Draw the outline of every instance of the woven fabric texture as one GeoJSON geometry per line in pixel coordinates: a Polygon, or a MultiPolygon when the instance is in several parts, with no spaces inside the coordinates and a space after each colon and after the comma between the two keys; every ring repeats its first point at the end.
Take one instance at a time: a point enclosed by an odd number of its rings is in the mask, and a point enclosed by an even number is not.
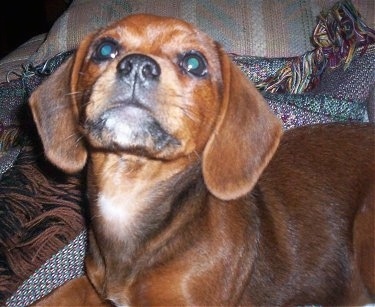
{"type": "Polygon", "coordinates": [[[46,34],[40,34],[32,38],[20,46],[12,52],[0,60],[0,83],[9,80],[14,80],[19,78],[22,73],[23,69],[22,65],[28,62],[31,55],[34,54],[45,40],[46,34]]]}
{"type": "Polygon", "coordinates": [[[82,231],[77,237],[49,259],[27,279],[7,301],[6,306],[22,307],[30,304],[46,295],[69,280],[84,275],[84,270],[83,263],[86,250],[86,231],[82,231]]]}
{"type": "MultiPolygon", "coordinates": [[[[49,32],[46,40],[36,53],[29,60],[35,65],[39,64],[61,52],[74,49],[85,35],[109,23],[127,15],[137,13],[145,13],[180,18],[192,23],[222,44],[227,52],[245,55],[268,57],[285,57],[298,56],[313,48],[311,41],[311,35],[316,24],[316,17],[323,11],[329,10],[336,0],[234,0],[179,0],[175,1],[165,0],[110,0],[106,1],[86,0],[74,0],[68,10],[62,15],[49,32]]],[[[352,0],[353,3],[361,13],[363,18],[370,27],[375,28],[375,2],[371,0],[352,0]]]]}
{"type": "Polygon", "coordinates": [[[47,260],[76,237],[78,233],[84,229],[83,200],[83,195],[81,187],[81,176],[68,176],[58,170],[45,160],[43,149],[39,141],[37,132],[27,105],[27,100],[31,92],[55,69],[72,53],[68,53],[52,59],[42,66],[25,71],[23,77],[9,82],[0,84],[0,238],[0,304],[4,303],[29,276],[47,260]]]}

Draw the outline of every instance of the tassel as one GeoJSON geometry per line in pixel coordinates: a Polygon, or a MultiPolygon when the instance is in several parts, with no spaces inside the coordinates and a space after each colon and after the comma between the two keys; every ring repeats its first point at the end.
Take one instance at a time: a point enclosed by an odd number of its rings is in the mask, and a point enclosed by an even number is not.
{"type": "Polygon", "coordinates": [[[349,0],[339,2],[329,11],[320,15],[318,19],[318,23],[314,31],[312,39],[315,46],[317,46],[317,50],[322,53],[327,60],[328,64],[328,67],[333,68],[340,67],[343,63],[345,69],[349,66],[357,49],[360,47],[364,47],[362,52],[365,52],[369,44],[375,43],[375,31],[366,25],[362,19],[360,14],[349,0]]]}
{"type": "Polygon", "coordinates": [[[344,70],[349,66],[353,58],[358,51],[363,54],[367,49],[369,45],[375,43],[375,31],[367,26],[361,18],[360,14],[349,0],[338,1],[328,12],[322,12],[318,18],[318,22],[313,33],[312,41],[316,48],[299,57],[294,57],[282,68],[273,76],[255,85],[260,90],[267,91],[273,93],[288,93],[297,94],[306,92],[312,89],[319,83],[321,75],[326,68],[334,69],[344,64],[344,70]]]}

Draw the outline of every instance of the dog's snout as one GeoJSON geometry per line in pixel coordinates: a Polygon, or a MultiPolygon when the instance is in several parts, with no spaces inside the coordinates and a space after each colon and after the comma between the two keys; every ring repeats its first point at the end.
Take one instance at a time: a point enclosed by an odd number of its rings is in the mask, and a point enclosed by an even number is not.
{"type": "Polygon", "coordinates": [[[136,76],[144,81],[149,80],[153,80],[159,77],[161,72],[160,66],[155,60],[148,56],[140,54],[132,54],[125,57],[118,63],[117,70],[121,77],[126,78],[132,78],[136,76]]]}

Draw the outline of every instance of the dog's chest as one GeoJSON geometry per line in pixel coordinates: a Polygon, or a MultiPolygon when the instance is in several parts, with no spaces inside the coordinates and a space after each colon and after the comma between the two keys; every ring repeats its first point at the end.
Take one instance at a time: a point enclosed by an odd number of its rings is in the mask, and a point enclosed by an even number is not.
{"type": "Polygon", "coordinates": [[[107,226],[106,229],[109,237],[120,239],[128,237],[135,229],[138,222],[142,215],[142,213],[147,207],[148,191],[144,189],[144,185],[140,183],[138,184],[132,183],[131,187],[124,184],[122,189],[117,186],[115,187],[110,187],[107,185],[98,193],[97,202],[98,213],[101,218],[101,221],[107,226]]]}
{"type": "Polygon", "coordinates": [[[149,185],[143,179],[129,175],[130,171],[125,162],[124,164],[121,160],[107,159],[101,166],[100,172],[95,172],[101,174],[96,183],[95,195],[92,195],[95,202],[96,210],[95,214],[103,225],[108,236],[117,239],[126,237],[133,231],[138,219],[142,212],[146,208],[149,197],[149,185]]]}
{"type": "Polygon", "coordinates": [[[102,218],[113,226],[118,227],[131,224],[136,217],[139,210],[136,209],[141,207],[137,205],[139,197],[138,193],[130,193],[126,196],[122,195],[112,195],[111,193],[107,193],[104,191],[98,195],[98,207],[102,218]]]}

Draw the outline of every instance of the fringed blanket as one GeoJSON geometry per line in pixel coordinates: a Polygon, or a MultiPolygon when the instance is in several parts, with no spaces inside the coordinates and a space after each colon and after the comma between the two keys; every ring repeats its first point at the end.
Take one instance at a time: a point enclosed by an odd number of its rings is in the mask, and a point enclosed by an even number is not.
{"type": "MultiPolygon", "coordinates": [[[[46,160],[26,102],[30,93],[73,52],[68,52],[57,56],[38,67],[24,67],[24,74],[16,80],[0,84],[0,304],[11,306],[26,306],[68,280],[83,274],[83,261],[86,243],[85,222],[84,174],[73,176],[65,175],[46,160]]],[[[235,62],[263,93],[270,106],[283,121],[286,129],[321,122],[352,121],[359,122],[368,121],[368,107],[375,105],[374,96],[372,92],[375,82],[375,31],[367,27],[349,1],[341,1],[330,11],[322,14],[319,18],[313,37],[315,49],[299,57],[274,59],[232,55],[235,62]]]]}
{"type": "Polygon", "coordinates": [[[70,242],[84,229],[83,198],[81,180],[81,175],[73,176],[68,176],[58,170],[45,160],[43,152],[27,103],[29,95],[66,57],[70,56],[71,52],[56,57],[42,66],[27,70],[22,78],[0,85],[0,273],[0,300],[2,304],[18,287],[27,278],[48,259],[70,242]]]}

